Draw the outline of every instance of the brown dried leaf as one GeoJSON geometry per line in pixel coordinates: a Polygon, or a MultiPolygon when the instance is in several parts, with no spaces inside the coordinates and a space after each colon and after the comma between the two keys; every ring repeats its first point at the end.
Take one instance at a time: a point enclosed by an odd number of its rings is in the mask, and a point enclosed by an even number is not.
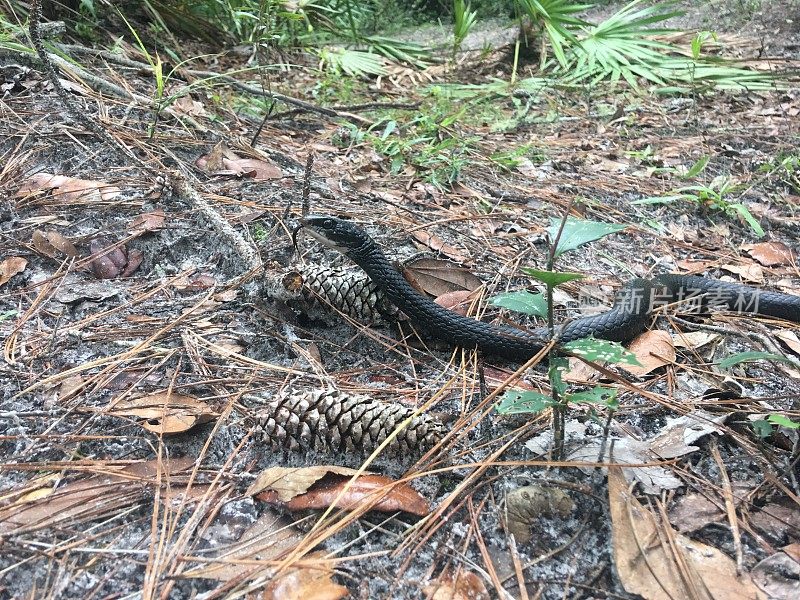
{"type": "Polygon", "coordinates": [[[431,600],[489,600],[491,597],[481,578],[473,572],[460,569],[455,571],[448,569],[435,580],[424,586],[425,597],[431,600]]]}
{"type": "Polygon", "coordinates": [[[688,332],[678,333],[673,336],[673,344],[675,348],[697,349],[702,347],[721,338],[720,334],[700,331],[694,331],[692,332],[688,332]]]}
{"type": "Polygon", "coordinates": [[[670,521],[681,533],[690,533],[696,531],[709,524],[722,520],[725,516],[725,512],[716,504],[701,494],[692,492],[680,497],[669,511],[670,521]]]}
{"type": "Polygon", "coordinates": [[[206,117],[208,116],[202,103],[198,102],[187,95],[180,97],[171,104],[172,108],[176,113],[194,117],[206,117]]]}
{"type": "Polygon", "coordinates": [[[800,563],[800,543],[794,543],[783,547],[782,550],[784,552],[789,556],[796,562],[800,563]]]}
{"type": "Polygon", "coordinates": [[[754,259],[762,265],[767,267],[776,266],[789,265],[793,263],[797,257],[795,252],[788,246],[782,242],[772,241],[745,245],[741,247],[754,259]]]}
{"type": "Polygon", "coordinates": [[[264,600],[337,600],[349,596],[349,589],[333,582],[333,561],[324,559],[325,554],[320,552],[309,554],[306,560],[319,559],[312,565],[304,564],[303,567],[289,569],[271,580],[264,589],[264,600]]]}
{"type": "Polygon", "coordinates": [[[251,177],[257,180],[263,180],[278,179],[282,177],[282,171],[276,164],[265,159],[256,159],[242,158],[228,148],[224,142],[220,142],[206,155],[202,156],[196,160],[195,164],[201,170],[214,175],[230,175],[251,177]]]}
{"type": "Polygon", "coordinates": [[[122,417],[129,417],[143,420],[140,424],[144,429],[156,433],[170,434],[185,432],[195,425],[205,423],[219,416],[205,403],[192,397],[168,392],[161,392],[119,403],[109,410],[110,414],[122,417]]]}
{"type": "Polygon", "coordinates": [[[142,263],[144,255],[142,251],[138,249],[133,249],[128,252],[128,261],[120,277],[128,277],[134,273],[142,263]]]}
{"type": "Polygon", "coordinates": [[[78,256],[78,252],[74,244],[58,232],[52,231],[44,232],[39,230],[35,230],[32,235],[32,242],[35,249],[42,254],[48,257],[55,259],[60,258],[60,254],[72,257],[78,256]]]}
{"type": "Polygon", "coordinates": [[[699,260],[677,260],[675,265],[691,274],[695,274],[703,272],[711,268],[715,268],[717,264],[715,261],[699,260]]]}
{"type": "Polygon", "coordinates": [[[719,599],[742,598],[765,599],[748,574],[738,575],[734,561],[717,549],[692,540],[659,521],[655,514],[638,502],[631,492],[620,467],[611,465],[608,470],[608,489],[613,539],[613,555],[620,581],[627,592],[641,595],[649,600],[673,600],[677,598],[719,599]],[[668,539],[674,540],[674,544],[669,544],[668,539]]]}
{"type": "Polygon", "coordinates": [[[447,244],[440,238],[424,230],[416,230],[411,234],[416,240],[435,251],[439,252],[460,263],[467,263],[469,258],[457,249],[447,244]]]}
{"type": "Polygon", "coordinates": [[[24,271],[27,265],[27,260],[21,257],[15,256],[10,256],[1,261],[0,262],[0,287],[6,283],[14,276],[24,271]]]}
{"type": "Polygon", "coordinates": [[[270,489],[256,494],[255,498],[269,503],[278,504],[291,511],[298,510],[329,508],[335,501],[338,507],[350,510],[366,503],[371,510],[386,512],[402,511],[421,516],[428,514],[430,510],[428,503],[418,492],[405,483],[398,483],[386,476],[369,474],[359,476],[356,480],[351,482],[351,476],[329,472],[309,486],[306,492],[294,496],[288,500],[282,500],[278,495],[285,495],[285,488],[280,491],[270,489]]]}
{"type": "Polygon", "coordinates": [[[465,290],[472,292],[483,286],[481,280],[467,269],[457,265],[447,260],[424,257],[410,261],[403,266],[403,275],[415,288],[436,297],[452,292],[465,290]]]}
{"type": "MultiPolygon", "coordinates": [[[[489,391],[492,391],[498,387],[511,376],[512,376],[514,372],[513,370],[497,368],[490,365],[486,365],[483,367],[484,371],[484,378],[489,391]]],[[[540,391],[527,381],[520,379],[513,384],[515,389],[521,389],[535,391],[540,391]]]]}
{"type": "Polygon", "coordinates": [[[118,187],[109,185],[103,182],[79,179],[41,172],[26,179],[16,194],[16,197],[23,197],[36,192],[52,190],[54,196],[59,196],[62,201],[75,201],[79,200],[86,201],[108,201],[114,199],[122,192],[118,187]]]}
{"type": "Polygon", "coordinates": [[[749,264],[737,265],[731,264],[721,265],[720,268],[738,275],[745,281],[762,284],[765,281],[762,267],[754,262],[749,264]]]}
{"type": "Polygon", "coordinates": [[[457,290],[440,295],[435,298],[434,302],[447,309],[462,315],[467,316],[475,306],[478,293],[465,290],[457,290]]]}
{"type": "Polygon", "coordinates": [[[237,176],[244,176],[252,178],[256,181],[263,181],[267,180],[280,179],[283,175],[281,169],[275,164],[262,159],[237,158],[233,159],[224,159],[224,163],[226,167],[234,171],[237,176]]]}
{"type": "Polygon", "coordinates": [[[800,340],[795,332],[791,330],[780,330],[775,333],[775,336],[790,348],[796,354],[800,355],[800,340]]]}
{"type": "Polygon", "coordinates": [[[131,223],[129,230],[132,232],[147,232],[160,230],[164,227],[165,219],[166,217],[164,211],[159,209],[154,211],[138,215],[131,223]]]}
{"type": "Polygon", "coordinates": [[[676,354],[671,337],[667,332],[659,330],[649,330],[638,336],[632,341],[628,348],[636,357],[642,366],[630,365],[624,365],[625,370],[636,376],[643,376],[662,366],[673,363],[676,358],[676,354]]]}
{"type": "Polygon", "coordinates": [[[601,374],[598,370],[592,367],[586,363],[571,356],[568,360],[568,369],[563,373],[562,378],[566,382],[583,384],[596,382],[600,378],[601,374]]]}
{"type": "Polygon", "coordinates": [[[331,465],[323,465],[301,468],[274,467],[263,470],[246,491],[246,495],[253,495],[266,490],[277,491],[279,501],[286,502],[298,495],[306,492],[314,483],[330,473],[346,476],[355,475],[358,471],[353,469],[331,465]]]}

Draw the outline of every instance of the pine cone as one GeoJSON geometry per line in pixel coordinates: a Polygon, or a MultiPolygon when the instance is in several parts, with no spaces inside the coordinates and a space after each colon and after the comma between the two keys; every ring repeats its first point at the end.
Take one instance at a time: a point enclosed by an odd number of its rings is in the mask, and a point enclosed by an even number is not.
{"type": "Polygon", "coordinates": [[[294,293],[301,292],[304,298],[310,301],[315,300],[332,307],[357,320],[373,323],[396,319],[399,310],[387,300],[383,293],[361,269],[349,269],[310,265],[305,265],[284,276],[282,284],[285,288],[294,293]]]}
{"type": "MultiPolygon", "coordinates": [[[[268,444],[275,450],[314,450],[322,452],[352,452],[360,454],[368,454],[375,450],[402,422],[413,414],[414,410],[402,404],[377,401],[366,395],[348,394],[331,390],[316,390],[282,394],[270,401],[265,409],[255,417],[254,438],[268,444]]],[[[413,416],[408,426],[401,430],[383,451],[387,454],[421,453],[435,445],[444,435],[444,426],[429,415],[413,416]]]]}

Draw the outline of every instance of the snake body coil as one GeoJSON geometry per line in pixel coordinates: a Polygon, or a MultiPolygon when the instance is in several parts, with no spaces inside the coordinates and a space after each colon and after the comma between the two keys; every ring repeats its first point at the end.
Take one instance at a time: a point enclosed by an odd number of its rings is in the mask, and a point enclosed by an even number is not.
{"type": "MultiPolygon", "coordinates": [[[[551,339],[547,327],[529,331],[481,322],[452,312],[437,304],[414,289],[391,263],[367,233],[355,224],[335,217],[313,215],[304,218],[300,223],[315,239],[345,255],[361,267],[394,304],[425,334],[458,346],[479,348],[484,352],[516,360],[524,360],[538,353],[551,339]]],[[[647,328],[651,311],[658,306],[684,300],[702,299],[704,306],[712,305],[740,313],[756,314],[800,322],[800,296],[763,291],[752,287],[688,275],[666,274],[650,279],[634,279],[625,284],[618,294],[611,310],[597,315],[575,319],[560,327],[557,332],[559,341],[563,343],[589,336],[619,342],[628,341],[647,328]]]]}

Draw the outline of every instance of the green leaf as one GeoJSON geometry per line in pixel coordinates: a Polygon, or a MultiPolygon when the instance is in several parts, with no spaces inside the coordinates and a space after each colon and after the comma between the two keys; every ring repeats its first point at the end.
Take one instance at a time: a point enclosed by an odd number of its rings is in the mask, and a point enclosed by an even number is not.
{"type": "Polygon", "coordinates": [[[641,366],[634,354],[627,350],[619,343],[589,337],[577,340],[564,344],[562,348],[576,355],[591,361],[598,361],[641,366]]]}
{"type": "Polygon", "coordinates": [[[568,403],[580,403],[599,404],[613,408],[618,407],[617,394],[617,389],[607,388],[600,386],[596,386],[588,390],[572,393],[567,396],[568,403]]]}
{"type": "Polygon", "coordinates": [[[710,156],[706,155],[702,157],[691,166],[687,172],[683,177],[686,179],[692,178],[696,176],[702,172],[706,167],[710,159],[710,156]]]}
{"type": "Polygon", "coordinates": [[[508,390],[501,398],[496,408],[497,412],[501,414],[537,413],[545,410],[554,404],[553,399],[538,392],[517,390],[508,390]]]}
{"type": "Polygon", "coordinates": [[[387,123],[385,128],[380,137],[381,140],[384,141],[396,130],[397,126],[397,122],[395,120],[391,120],[387,122],[387,123]]]}
{"type": "Polygon", "coordinates": [[[547,301],[543,293],[532,293],[523,290],[499,294],[490,299],[491,303],[496,306],[535,316],[543,317],[547,315],[547,301]]]}
{"type": "Polygon", "coordinates": [[[528,275],[548,285],[555,287],[569,281],[581,279],[585,276],[578,273],[547,271],[543,271],[531,268],[524,267],[520,269],[528,275]]]}
{"type": "Polygon", "coordinates": [[[769,437],[772,433],[772,428],[770,423],[766,420],[762,419],[752,421],[751,425],[754,431],[760,438],[764,439],[769,437]]]}
{"type": "Polygon", "coordinates": [[[763,237],[765,233],[759,222],[755,219],[746,206],[740,203],[730,203],[727,208],[734,209],[748,224],[758,237],[763,237]]]}
{"type": "Polygon", "coordinates": [[[791,429],[800,429],[800,423],[794,421],[783,415],[777,414],[770,414],[767,419],[771,423],[791,429]]]}
{"type": "Polygon", "coordinates": [[[768,360],[792,364],[791,361],[785,357],[777,354],[766,352],[753,351],[749,352],[737,353],[720,361],[718,366],[723,369],[727,369],[737,364],[762,360],[768,360]]]}
{"type": "MultiPolygon", "coordinates": [[[[555,253],[556,258],[567,251],[575,249],[585,244],[625,229],[628,225],[621,225],[577,219],[570,217],[564,225],[555,253]]],[[[551,225],[548,230],[551,240],[555,240],[560,226],[560,219],[551,219],[551,225]]]]}

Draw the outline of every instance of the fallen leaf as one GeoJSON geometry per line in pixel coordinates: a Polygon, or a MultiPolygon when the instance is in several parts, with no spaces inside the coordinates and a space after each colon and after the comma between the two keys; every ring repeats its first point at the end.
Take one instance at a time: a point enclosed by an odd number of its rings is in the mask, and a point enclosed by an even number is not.
{"type": "Polygon", "coordinates": [[[775,336],[779,339],[796,354],[800,355],[800,340],[795,332],[791,330],[780,330],[775,333],[775,336]]]}
{"type": "Polygon", "coordinates": [[[147,232],[156,231],[162,229],[164,226],[166,216],[163,210],[157,210],[151,212],[140,214],[132,221],[129,229],[132,232],[147,232]]]}
{"type": "Polygon", "coordinates": [[[300,494],[304,493],[316,482],[329,473],[350,476],[357,474],[358,470],[332,465],[322,465],[302,468],[276,467],[268,468],[261,472],[247,490],[245,494],[251,496],[266,490],[276,491],[281,501],[288,501],[300,494]]]}
{"type": "Polygon", "coordinates": [[[750,511],[749,520],[755,528],[772,540],[777,541],[784,540],[788,537],[792,542],[800,541],[800,509],[795,505],[789,505],[776,502],[772,502],[756,510],[750,511]]]}
{"type": "MultiPolygon", "coordinates": [[[[286,486],[282,483],[279,489],[266,489],[256,494],[256,498],[267,503],[278,504],[290,511],[328,508],[338,499],[336,506],[347,510],[351,510],[365,503],[371,510],[386,512],[402,511],[421,516],[428,515],[430,508],[426,500],[408,484],[397,482],[383,475],[362,475],[353,481],[351,474],[345,474],[328,471],[323,477],[316,480],[306,488],[305,492],[294,495],[286,501],[286,486]]],[[[316,477],[320,467],[310,467],[316,477]]],[[[299,476],[305,486],[306,478],[302,472],[299,476]]],[[[298,476],[297,470],[289,475],[289,477],[298,476]]]]}
{"type": "Polygon", "coordinates": [[[423,590],[426,599],[435,600],[489,600],[490,596],[481,578],[473,572],[460,569],[447,569],[436,579],[425,585],[423,590]]]}
{"type": "Polygon", "coordinates": [[[207,404],[193,397],[167,392],[160,392],[146,396],[117,403],[108,412],[116,416],[133,418],[141,420],[140,425],[145,429],[154,433],[172,434],[184,432],[196,425],[210,421],[219,416],[207,404]]]}
{"type": "Polygon", "coordinates": [[[784,552],[794,560],[800,564],[800,543],[794,543],[783,547],[782,550],[784,552]]]}
{"type": "Polygon", "coordinates": [[[277,165],[265,159],[242,158],[228,148],[224,141],[218,143],[209,153],[198,158],[195,163],[198,168],[205,172],[215,175],[231,175],[252,177],[255,181],[277,179],[282,178],[282,171],[277,165]]]}
{"type": "Polygon", "coordinates": [[[35,249],[47,257],[56,259],[63,255],[71,257],[77,257],[78,253],[77,249],[71,241],[56,231],[50,231],[44,232],[39,230],[35,230],[32,235],[32,242],[35,249]]]}
{"type": "Polygon", "coordinates": [[[728,418],[729,414],[714,414],[701,410],[695,410],[690,413],[676,418],[667,418],[666,422],[657,435],[649,440],[650,450],[657,456],[664,459],[676,458],[698,450],[697,446],[691,445],[696,441],[713,433],[722,435],[724,432],[721,426],[728,418]]]}
{"type": "Polygon", "coordinates": [[[337,600],[349,596],[349,590],[333,581],[333,569],[334,561],[324,559],[325,553],[319,552],[307,556],[302,567],[292,568],[274,578],[265,586],[263,596],[264,600],[337,600]],[[316,558],[316,562],[308,563],[316,558]]]}
{"type": "Polygon", "coordinates": [[[791,265],[796,259],[796,254],[785,243],[775,241],[744,245],[742,248],[754,259],[764,266],[770,267],[772,266],[791,265]]]}
{"type": "Polygon", "coordinates": [[[92,202],[101,201],[109,201],[117,197],[122,192],[119,188],[99,181],[85,180],[41,172],[30,177],[25,180],[15,196],[22,197],[41,191],[50,191],[61,200],[66,202],[79,200],[92,202]]]}
{"type": "Polygon", "coordinates": [[[142,251],[138,249],[133,249],[128,252],[128,262],[120,276],[124,278],[129,276],[136,271],[143,261],[144,255],[142,251]]]}
{"type": "Polygon", "coordinates": [[[439,252],[460,263],[468,263],[468,257],[454,247],[447,244],[440,238],[424,230],[414,230],[411,235],[419,242],[437,252],[439,252]]]}
{"type": "Polygon", "coordinates": [[[757,563],[750,575],[757,586],[762,591],[772,600],[796,600],[800,595],[800,564],[788,554],[784,552],[778,552],[757,563]]]}
{"type": "Polygon", "coordinates": [[[735,562],[718,549],[695,541],[675,531],[639,502],[631,492],[620,467],[610,466],[608,470],[608,492],[612,531],[613,558],[620,581],[628,593],[641,595],[648,600],[674,600],[678,598],[690,598],[706,600],[728,600],[732,598],[765,599],[748,574],[737,575],[735,562]]]}
{"type": "Polygon", "coordinates": [[[669,510],[670,522],[682,533],[690,533],[698,530],[712,523],[721,521],[726,515],[723,509],[700,493],[689,493],[678,499],[673,507],[669,510]]]}
{"type": "Polygon", "coordinates": [[[193,99],[187,95],[180,97],[171,104],[172,108],[176,113],[194,117],[206,117],[208,116],[202,103],[193,99]]]}
{"type": "Polygon", "coordinates": [[[710,343],[721,339],[720,334],[700,331],[692,331],[694,332],[677,333],[672,336],[672,342],[675,348],[696,349],[700,348],[710,343]]]}
{"type": "Polygon", "coordinates": [[[715,261],[697,260],[677,260],[676,263],[677,266],[690,274],[697,274],[706,271],[711,268],[715,268],[717,264],[715,261]]]}
{"type": "MultiPolygon", "coordinates": [[[[691,413],[677,418],[668,419],[657,435],[647,440],[636,439],[615,421],[611,423],[612,434],[608,443],[601,437],[587,437],[586,426],[574,420],[567,421],[565,425],[565,436],[568,460],[594,463],[598,461],[622,465],[624,475],[630,482],[638,481],[646,493],[659,493],[664,489],[677,489],[684,484],[668,467],[657,464],[664,460],[686,455],[699,448],[692,443],[705,436],[714,433],[722,433],[721,425],[729,415],[716,415],[698,409],[691,413]],[[645,466],[625,466],[641,463],[645,466]],[[601,447],[605,452],[604,456],[600,456],[601,447]]],[[[533,437],[525,443],[526,448],[538,455],[546,454],[552,445],[552,431],[547,431],[533,437]]],[[[591,471],[587,466],[580,469],[591,471]]]]}
{"type": "Polygon", "coordinates": [[[434,302],[447,309],[462,315],[466,317],[475,306],[478,294],[465,290],[457,290],[440,295],[435,298],[434,302]]]}
{"type": "Polygon", "coordinates": [[[730,264],[720,265],[720,268],[740,276],[742,280],[755,283],[764,283],[765,280],[762,267],[754,262],[750,264],[738,265],[730,264]]]}
{"type": "Polygon", "coordinates": [[[451,292],[460,291],[474,291],[482,286],[482,281],[469,270],[447,260],[426,257],[422,257],[407,262],[403,267],[403,275],[415,288],[434,297],[438,297],[451,292]]]}
{"type": "Polygon", "coordinates": [[[649,330],[636,337],[627,349],[634,354],[641,366],[625,364],[623,368],[630,373],[637,376],[643,376],[665,365],[675,363],[676,355],[671,336],[667,332],[660,330],[649,330]]]}
{"type": "Polygon", "coordinates": [[[0,261],[0,286],[1,286],[8,282],[11,278],[20,273],[23,272],[27,265],[27,260],[21,257],[15,256],[11,256],[0,261]]]}

